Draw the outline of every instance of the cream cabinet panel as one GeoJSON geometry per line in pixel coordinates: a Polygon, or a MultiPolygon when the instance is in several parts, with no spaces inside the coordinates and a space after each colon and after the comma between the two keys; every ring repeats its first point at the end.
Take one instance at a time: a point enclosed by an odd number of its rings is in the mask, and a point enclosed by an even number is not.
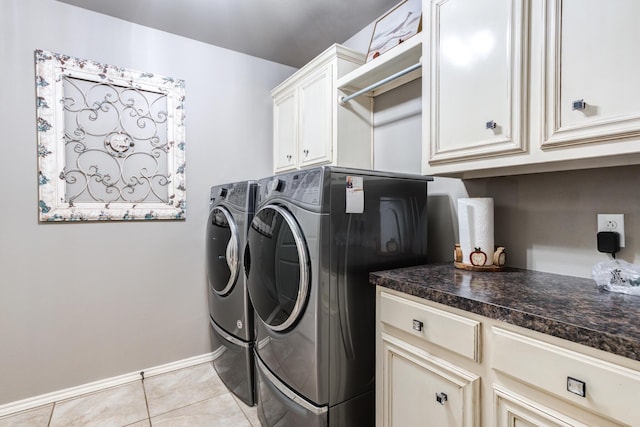
{"type": "Polygon", "coordinates": [[[491,340],[494,346],[492,364],[493,368],[534,387],[598,414],[632,425],[640,425],[640,411],[629,409],[637,406],[637,397],[640,390],[640,372],[610,363],[493,326],[491,340]]]}
{"type": "Polygon", "coordinates": [[[381,337],[382,343],[382,373],[376,379],[383,382],[382,411],[383,417],[378,422],[378,426],[391,427],[399,427],[429,425],[443,427],[477,426],[478,421],[479,377],[464,371],[449,363],[390,335],[382,332],[381,337]]]}
{"type": "Polygon", "coordinates": [[[417,339],[429,342],[475,361],[480,361],[479,346],[480,323],[476,321],[399,297],[383,292],[380,295],[380,321],[399,330],[412,335],[417,339]]]}
{"type": "Polygon", "coordinates": [[[589,426],[568,417],[527,398],[515,394],[507,390],[498,387],[494,389],[495,413],[495,427],[588,427],[589,426]]]}
{"type": "Polygon", "coordinates": [[[298,158],[301,166],[324,163],[330,163],[332,159],[332,131],[331,102],[338,102],[332,99],[331,92],[332,67],[327,67],[301,82],[299,91],[300,101],[300,134],[298,158]]]}
{"type": "Polygon", "coordinates": [[[274,159],[274,169],[281,171],[295,169],[296,165],[297,136],[297,122],[295,119],[297,106],[296,91],[292,89],[281,95],[278,99],[274,100],[274,138],[279,143],[275,146],[274,159]]]}
{"type": "Polygon", "coordinates": [[[636,0],[617,0],[610,5],[598,0],[547,0],[546,23],[547,32],[545,48],[547,65],[546,70],[546,129],[543,148],[572,144],[599,142],[616,138],[640,136],[640,57],[636,54],[640,40],[640,27],[637,22],[640,15],[640,2],[636,0]]]}
{"type": "Polygon", "coordinates": [[[326,164],[369,169],[373,166],[372,149],[372,97],[363,97],[344,106],[338,105],[338,99],[342,94],[337,87],[337,79],[361,66],[365,59],[365,55],[336,44],[327,49],[271,91],[273,102],[273,165],[276,173],[307,167],[326,164]]]}
{"type": "Polygon", "coordinates": [[[423,51],[430,48],[428,77],[423,83],[423,94],[428,126],[426,130],[430,141],[428,163],[433,165],[467,159],[485,158],[508,153],[518,153],[526,150],[525,135],[526,130],[527,34],[527,9],[525,0],[433,0],[426,9],[429,32],[428,42],[423,51]]]}

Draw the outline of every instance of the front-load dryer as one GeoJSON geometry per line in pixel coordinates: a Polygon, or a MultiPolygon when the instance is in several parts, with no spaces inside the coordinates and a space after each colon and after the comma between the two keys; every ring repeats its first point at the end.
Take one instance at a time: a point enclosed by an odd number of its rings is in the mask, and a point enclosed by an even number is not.
{"type": "Polygon", "coordinates": [[[255,313],[256,341],[257,402],[259,419],[264,426],[372,426],[374,422],[375,325],[375,289],[369,282],[369,272],[379,270],[426,263],[426,210],[428,177],[346,169],[325,166],[283,174],[259,181],[256,211],[248,232],[244,258],[248,289],[255,313]]]}
{"type": "Polygon", "coordinates": [[[210,208],[206,230],[206,261],[209,289],[210,332],[213,345],[214,360],[213,364],[219,376],[229,390],[250,406],[255,405],[255,381],[253,348],[254,342],[253,311],[247,293],[242,254],[245,246],[247,229],[253,216],[256,186],[256,181],[244,181],[211,187],[210,208]]]}

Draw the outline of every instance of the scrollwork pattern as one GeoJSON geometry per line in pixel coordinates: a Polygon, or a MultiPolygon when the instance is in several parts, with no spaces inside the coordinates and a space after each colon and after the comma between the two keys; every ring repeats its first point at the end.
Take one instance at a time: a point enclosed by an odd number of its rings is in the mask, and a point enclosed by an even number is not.
{"type": "Polygon", "coordinates": [[[184,80],[144,73],[41,50],[35,52],[36,66],[36,94],[39,170],[39,212],[41,221],[184,219],[186,210],[184,117],[184,80]]]}

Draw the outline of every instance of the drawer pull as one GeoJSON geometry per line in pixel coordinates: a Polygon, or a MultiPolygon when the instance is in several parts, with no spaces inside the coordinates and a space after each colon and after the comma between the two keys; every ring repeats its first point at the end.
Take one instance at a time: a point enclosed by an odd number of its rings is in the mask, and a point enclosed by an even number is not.
{"type": "Polygon", "coordinates": [[[413,319],[413,324],[412,326],[415,331],[421,332],[423,328],[423,322],[415,319],[413,319]]]}
{"type": "Polygon", "coordinates": [[[567,377],[567,390],[572,393],[582,397],[586,397],[586,383],[577,379],[571,377],[567,377]]]}
{"type": "Polygon", "coordinates": [[[572,110],[584,110],[586,107],[586,103],[583,98],[572,102],[572,110]]]}
{"type": "Polygon", "coordinates": [[[486,123],[485,125],[486,129],[496,129],[497,125],[495,121],[492,120],[487,122],[486,123]]]}
{"type": "Polygon", "coordinates": [[[447,395],[446,393],[442,392],[438,393],[436,393],[436,401],[442,405],[444,405],[447,400],[448,400],[447,395]]]}

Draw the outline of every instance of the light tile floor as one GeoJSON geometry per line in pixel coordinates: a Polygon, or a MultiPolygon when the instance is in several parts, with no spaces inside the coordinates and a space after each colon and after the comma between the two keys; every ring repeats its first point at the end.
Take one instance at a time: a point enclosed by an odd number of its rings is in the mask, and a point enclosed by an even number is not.
{"type": "Polygon", "coordinates": [[[160,426],[171,427],[175,426],[260,427],[255,406],[250,408],[229,392],[217,375],[211,362],[155,376],[109,389],[54,403],[41,407],[0,418],[0,427],[48,427],[101,426],[127,427],[160,426]]]}

